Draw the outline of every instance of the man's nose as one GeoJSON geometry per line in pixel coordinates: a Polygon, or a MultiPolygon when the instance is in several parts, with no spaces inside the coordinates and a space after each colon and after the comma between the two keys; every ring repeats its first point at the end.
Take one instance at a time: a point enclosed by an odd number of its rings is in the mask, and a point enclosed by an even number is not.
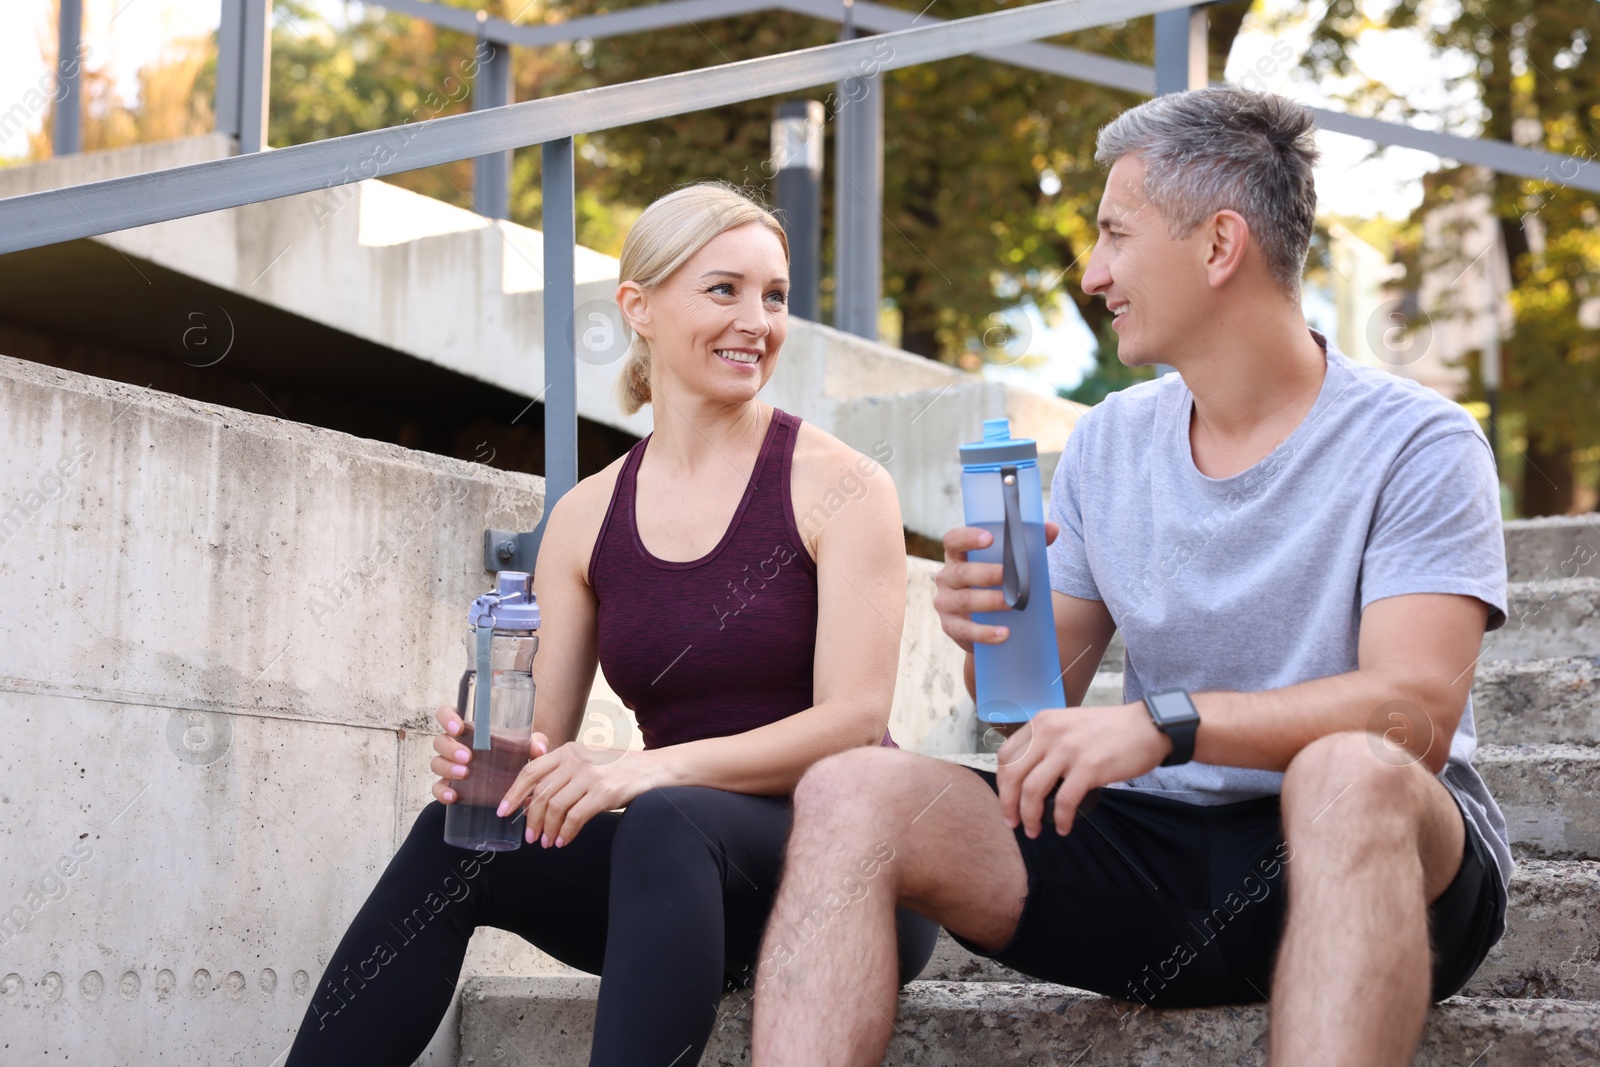
{"type": "Polygon", "coordinates": [[[1096,248],[1091,252],[1081,284],[1083,291],[1090,296],[1096,295],[1108,288],[1111,280],[1109,270],[1101,260],[1097,243],[1096,248]]]}

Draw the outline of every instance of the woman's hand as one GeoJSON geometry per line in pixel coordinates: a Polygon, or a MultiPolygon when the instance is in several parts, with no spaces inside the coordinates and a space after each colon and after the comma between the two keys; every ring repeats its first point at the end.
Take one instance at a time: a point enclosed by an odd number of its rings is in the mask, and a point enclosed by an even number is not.
{"type": "Polygon", "coordinates": [[[561,847],[573,840],[589,820],[599,813],[624,807],[634,799],[659,783],[657,767],[653,753],[586,746],[578,742],[570,742],[548,753],[539,756],[522,769],[500,806],[499,813],[504,818],[526,805],[526,842],[539,841],[543,847],[561,847]]]}
{"type": "MultiPolygon", "coordinates": [[[[968,562],[968,553],[989,547],[994,539],[992,534],[977,527],[963,527],[949,530],[944,538],[945,564],[936,577],[934,605],[944,631],[964,652],[973,653],[974,641],[993,645],[1003,642],[1009,634],[1009,627],[981,625],[971,619],[973,612],[1007,611],[1001,586],[1003,569],[1000,563],[968,562]]],[[[1045,522],[1046,545],[1053,543],[1060,530],[1056,523],[1045,522]]]]}
{"type": "MultiPolygon", "coordinates": [[[[455,707],[441,704],[434,714],[444,732],[434,737],[433,745],[436,755],[431,759],[430,770],[440,778],[431,786],[433,796],[443,804],[455,803],[459,798],[456,786],[467,773],[472,754],[471,745],[472,731],[470,726],[461,719],[455,707]]],[[[548,742],[543,734],[534,731],[530,740],[530,760],[544,755],[548,749],[548,742]]]]}

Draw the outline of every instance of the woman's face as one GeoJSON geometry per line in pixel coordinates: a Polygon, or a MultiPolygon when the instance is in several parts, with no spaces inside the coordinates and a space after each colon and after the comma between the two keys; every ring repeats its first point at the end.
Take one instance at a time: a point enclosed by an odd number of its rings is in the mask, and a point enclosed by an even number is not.
{"type": "Polygon", "coordinates": [[[750,400],[771,377],[787,331],[788,266],[779,238],[760,223],[753,222],[724,232],[711,240],[653,292],[640,291],[635,283],[624,282],[618,298],[638,331],[649,340],[657,383],[671,391],[675,385],[689,394],[732,404],[750,400]]]}

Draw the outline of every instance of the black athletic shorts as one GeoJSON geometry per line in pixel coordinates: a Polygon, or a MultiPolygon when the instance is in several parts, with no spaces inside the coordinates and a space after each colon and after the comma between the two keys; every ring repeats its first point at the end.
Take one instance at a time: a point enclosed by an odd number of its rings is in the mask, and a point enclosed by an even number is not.
{"type": "MultiPolygon", "coordinates": [[[[1019,825],[1015,833],[1028,873],[1028,893],[1015,935],[1001,950],[989,953],[957,937],[969,950],[1036,978],[1156,1007],[1192,1007],[1265,1001],[1286,914],[1284,871],[1292,856],[1282,834],[1278,796],[1212,806],[1200,806],[1123,788],[1105,788],[1095,806],[1078,816],[1068,836],[1056,835],[1050,817],[1054,794],[1046,802],[1043,832],[1031,841],[1019,825]]],[[[1429,908],[1434,957],[1432,990],[1435,1000],[1453,995],[1469,980],[1500,935],[1506,903],[1499,876],[1472,824],[1464,819],[1466,835],[1462,865],[1449,887],[1429,908]]],[[[974,770],[994,789],[994,773],[974,770]]]]}

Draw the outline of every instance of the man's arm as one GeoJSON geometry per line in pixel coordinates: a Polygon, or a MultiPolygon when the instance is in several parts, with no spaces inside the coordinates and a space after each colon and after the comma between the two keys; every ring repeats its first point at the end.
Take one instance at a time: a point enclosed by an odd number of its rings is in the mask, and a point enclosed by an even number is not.
{"type": "Polygon", "coordinates": [[[1359,730],[1373,732],[1376,750],[1393,760],[1421,760],[1434,774],[1441,772],[1470,691],[1490,607],[1474,597],[1444,594],[1412,594],[1375,601],[1362,613],[1356,671],[1258,693],[1203,693],[1192,696],[1201,719],[1194,758],[1204,763],[1281,771],[1309,742],[1334,733],[1359,730]]]}
{"type": "MultiPolygon", "coordinates": [[[[1211,692],[1193,695],[1201,719],[1194,758],[1205,763],[1282,771],[1302,748],[1321,737],[1349,731],[1371,732],[1375,757],[1397,761],[1422,761],[1434,774],[1442,770],[1471,686],[1490,606],[1473,597],[1449,594],[1411,594],[1374,601],[1361,616],[1357,670],[1283,688],[1252,693],[1211,692]]],[[[1091,789],[1143,775],[1161,764],[1172,744],[1154,725],[1143,702],[1097,709],[1054,709],[1040,713],[1001,748],[999,782],[1002,811],[1009,825],[1023,824],[1031,837],[1041,832],[1044,798],[1061,781],[1053,815],[1058,832],[1067,832],[1081,801],[1091,789]]]]}

